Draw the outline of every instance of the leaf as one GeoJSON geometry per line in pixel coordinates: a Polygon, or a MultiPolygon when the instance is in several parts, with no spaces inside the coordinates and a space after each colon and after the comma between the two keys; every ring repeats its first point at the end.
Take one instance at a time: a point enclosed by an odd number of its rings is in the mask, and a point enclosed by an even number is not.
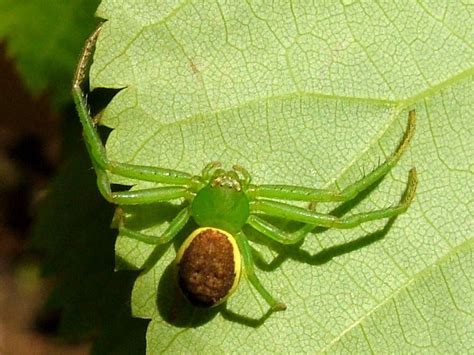
{"type": "MultiPolygon", "coordinates": [[[[473,208],[469,197],[474,189],[473,168],[473,89],[472,10],[457,2],[403,3],[363,3],[347,1],[336,4],[231,2],[128,2],[103,0],[97,14],[107,20],[102,31],[91,71],[91,87],[121,88],[103,114],[101,123],[113,128],[106,145],[109,158],[122,162],[172,168],[199,174],[205,164],[218,159],[227,167],[237,163],[251,171],[254,183],[283,183],[316,187],[347,186],[378,165],[394,149],[402,136],[409,110],[417,109],[417,130],[415,139],[396,167],[367,196],[350,204],[349,214],[381,208],[398,202],[404,188],[409,168],[416,166],[420,181],[417,196],[407,213],[392,221],[371,222],[353,229],[319,231],[307,236],[301,248],[279,248],[254,232],[250,238],[261,256],[257,264],[258,276],[271,293],[289,305],[287,311],[266,315],[267,306],[245,280],[224,307],[208,311],[197,310],[176,301],[171,265],[177,248],[192,225],[171,245],[155,249],[120,236],[115,248],[121,266],[134,269],[147,266],[135,283],[132,300],[134,316],[151,319],[147,334],[147,352],[315,352],[466,352],[473,348],[472,261],[473,208]]],[[[136,227],[157,235],[179,208],[173,204],[134,208],[136,227]]],[[[320,204],[317,208],[327,213],[336,206],[320,204]]],[[[149,186],[139,182],[134,188],[149,186]]]]}
{"type": "MultiPolygon", "coordinates": [[[[143,320],[131,319],[129,302],[131,289],[136,275],[130,272],[114,272],[114,233],[109,227],[113,212],[113,208],[102,199],[95,186],[95,178],[90,166],[90,162],[80,140],[71,139],[69,156],[51,184],[48,196],[41,205],[32,234],[30,248],[40,253],[43,264],[43,273],[57,280],[43,310],[47,320],[52,315],[60,314],[58,333],[61,337],[70,340],[82,340],[94,333],[93,353],[136,354],[144,351],[143,341],[146,324],[143,320]]],[[[73,131],[68,125],[64,133],[68,137],[78,137],[78,124],[73,131]]]]}
{"type": "Polygon", "coordinates": [[[52,94],[53,102],[59,106],[71,102],[70,87],[73,73],[78,57],[77,55],[88,33],[92,31],[96,22],[91,16],[98,5],[99,0],[79,0],[59,1],[51,0],[47,1],[41,0],[20,1],[12,0],[0,0],[0,39],[6,38],[7,42],[9,55],[15,58],[18,70],[29,89],[36,95],[47,91],[52,94]]]}

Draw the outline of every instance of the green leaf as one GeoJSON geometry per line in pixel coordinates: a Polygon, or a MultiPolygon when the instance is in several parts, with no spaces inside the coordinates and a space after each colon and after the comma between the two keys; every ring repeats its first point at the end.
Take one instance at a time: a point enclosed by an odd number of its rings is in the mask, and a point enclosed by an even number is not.
{"type": "MultiPolygon", "coordinates": [[[[287,311],[266,315],[267,306],[245,280],[224,307],[209,311],[197,310],[177,301],[171,266],[177,247],[192,225],[171,245],[156,249],[120,236],[115,248],[121,267],[145,268],[135,283],[132,301],[134,316],[151,319],[147,335],[147,352],[303,352],[467,352],[473,348],[472,260],[474,219],[471,194],[474,189],[473,168],[473,89],[472,10],[459,2],[360,3],[347,1],[336,4],[245,2],[130,2],[103,0],[97,15],[108,20],[102,29],[91,73],[91,87],[122,88],[103,113],[102,123],[114,129],[107,140],[107,155],[116,161],[178,169],[197,174],[210,161],[219,160],[227,167],[237,163],[251,171],[254,183],[285,183],[313,187],[347,186],[378,165],[395,148],[402,135],[409,110],[417,109],[417,130],[414,141],[392,172],[366,197],[351,204],[348,214],[383,208],[398,201],[404,189],[409,168],[416,166],[420,181],[417,195],[408,212],[395,220],[371,222],[354,229],[318,231],[308,235],[300,248],[279,248],[255,233],[251,234],[252,245],[259,251],[258,276],[271,293],[288,305],[287,311]]],[[[179,207],[170,205],[135,207],[136,227],[158,235],[179,207]]],[[[317,209],[327,213],[336,206],[320,204],[317,209]]],[[[138,183],[136,189],[148,184],[138,183]]]]}
{"type": "Polygon", "coordinates": [[[96,22],[92,16],[99,2],[98,0],[70,0],[66,1],[48,0],[31,0],[27,1],[7,0],[0,0],[0,39],[7,39],[8,52],[16,61],[17,68],[28,88],[36,95],[49,91],[55,104],[62,105],[71,101],[70,89],[72,74],[78,58],[78,53],[87,35],[93,29],[96,22]]]}
{"type": "MultiPolygon", "coordinates": [[[[118,354],[138,354],[144,351],[146,321],[130,318],[130,295],[136,274],[132,272],[114,272],[114,254],[113,249],[115,234],[109,227],[113,212],[113,206],[108,205],[101,197],[96,187],[94,175],[89,158],[80,139],[79,124],[76,120],[74,127],[66,124],[63,131],[65,137],[69,137],[67,157],[48,189],[48,195],[39,207],[29,247],[41,255],[43,272],[46,276],[54,277],[55,282],[54,287],[39,318],[47,321],[60,314],[57,334],[67,340],[83,340],[94,335],[93,354],[113,353],[118,354]]],[[[71,117],[65,122],[74,122],[71,117]]]]}

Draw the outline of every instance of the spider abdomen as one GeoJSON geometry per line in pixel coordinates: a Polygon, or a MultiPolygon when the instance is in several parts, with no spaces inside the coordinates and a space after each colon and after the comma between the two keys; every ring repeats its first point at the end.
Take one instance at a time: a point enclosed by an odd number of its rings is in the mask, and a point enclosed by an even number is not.
{"type": "Polygon", "coordinates": [[[212,307],[224,302],[233,292],[239,283],[241,265],[240,260],[240,252],[232,236],[225,231],[213,228],[199,228],[192,233],[180,248],[177,254],[177,269],[178,283],[181,290],[190,303],[196,306],[203,307],[212,307]]]}

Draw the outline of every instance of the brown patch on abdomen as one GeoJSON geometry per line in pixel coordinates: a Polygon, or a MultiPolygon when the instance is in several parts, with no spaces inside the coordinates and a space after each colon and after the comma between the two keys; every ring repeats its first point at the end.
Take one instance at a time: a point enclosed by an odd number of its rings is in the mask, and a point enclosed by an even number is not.
{"type": "Polygon", "coordinates": [[[203,307],[211,307],[228,294],[233,285],[236,272],[235,270],[233,246],[226,236],[218,231],[211,229],[207,229],[198,234],[192,241],[184,253],[178,265],[178,279],[179,285],[184,294],[193,305],[203,307]]]}

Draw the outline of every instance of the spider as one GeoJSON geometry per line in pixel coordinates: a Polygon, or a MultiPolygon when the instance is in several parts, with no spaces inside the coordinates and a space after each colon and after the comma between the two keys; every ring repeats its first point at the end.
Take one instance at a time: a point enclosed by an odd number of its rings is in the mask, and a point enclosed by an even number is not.
{"type": "Polygon", "coordinates": [[[397,163],[412,139],[415,127],[415,110],[409,112],[407,128],[397,148],[386,160],[363,178],[342,190],[324,189],[285,185],[256,185],[251,183],[251,173],[237,164],[230,170],[223,170],[218,162],[212,162],[206,165],[200,175],[195,176],[185,172],[158,167],[136,165],[109,160],[88,108],[86,97],[81,87],[85,79],[87,67],[99,33],[100,26],[86,42],[73,81],[73,94],[82,127],[87,149],[96,172],[98,188],[105,199],[119,206],[151,204],[159,202],[180,199],[187,202],[160,237],[145,234],[126,227],[126,217],[121,217],[118,226],[121,235],[151,244],[162,244],[171,242],[191,218],[199,227],[185,241],[178,250],[176,258],[177,281],[182,292],[191,304],[202,307],[213,307],[224,302],[237,287],[242,268],[248,280],[268,304],[272,312],[286,309],[286,305],[276,300],[263,286],[256,275],[251,249],[242,227],[247,225],[274,241],[286,245],[299,243],[316,226],[327,228],[352,228],[369,221],[394,217],[406,211],[414,198],[417,182],[416,169],[412,168],[409,173],[406,190],[399,203],[392,207],[340,217],[317,212],[313,209],[300,207],[287,203],[288,201],[317,202],[342,202],[351,200],[384,177],[397,163]],[[158,183],[158,187],[129,191],[113,191],[109,179],[110,174],[137,180],[158,183]],[[304,227],[293,233],[285,232],[262,217],[268,216],[305,223],[304,227]]]}

